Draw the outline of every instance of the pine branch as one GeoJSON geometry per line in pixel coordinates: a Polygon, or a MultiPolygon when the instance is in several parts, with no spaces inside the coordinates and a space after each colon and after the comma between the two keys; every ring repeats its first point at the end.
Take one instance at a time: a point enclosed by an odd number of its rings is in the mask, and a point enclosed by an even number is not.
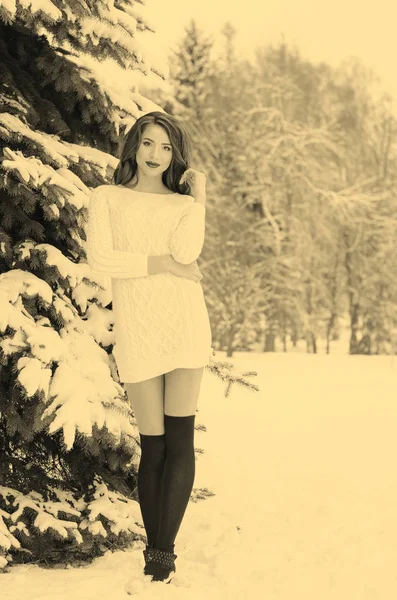
{"type": "Polygon", "coordinates": [[[225,397],[229,397],[233,384],[239,385],[251,391],[259,391],[259,387],[247,380],[247,377],[257,376],[257,372],[251,371],[244,373],[232,373],[230,372],[236,368],[232,363],[219,361],[220,362],[213,362],[206,366],[207,370],[217,376],[226,383],[225,397]]]}

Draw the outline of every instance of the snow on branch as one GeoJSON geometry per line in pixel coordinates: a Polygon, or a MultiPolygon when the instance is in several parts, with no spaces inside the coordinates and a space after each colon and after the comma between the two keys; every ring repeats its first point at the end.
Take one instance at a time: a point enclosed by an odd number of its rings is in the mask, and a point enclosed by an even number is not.
{"type": "Polygon", "coordinates": [[[41,419],[46,422],[50,435],[62,430],[66,449],[70,450],[73,446],[77,433],[91,437],[94,425],[100,429],[105,427],[118,443],[133,445],[133,438],[136,434],[136,428],[131,421],[132,412],[128,403],[123,401],[124,390],[111,376],[108,355],[85,329],[83,320],[71,310],[61,315],[67,320],[59,333],[50,327],[48,319],[34,319],[23,306],[23,297],[38,297],[42,305],[56,311],[62,302],[46,282],[27,272],[16,270],[0,274],[0,325],[2,362],[7,361],[14,355],[25,354],[17,360],[17,379],[28,398],[37,393],[46,407],[41,419]]]}
{"type": "MultiPolygon", "coordinates": [[[[81,180],[67,168],[72,164],[83,162],[91,167],[103,178],[107,177],[116,167],[118,159],[95,148],[71,143],[62,140],[57,136],[38,131],[34,131],[17,117],[4,112],[0,116],[0,134],[5,140],[17,145],[22,143],[32,145],[40,157],[26,157],[21,150],[14,151],[7,147],[3,149],[4,158],[0,161],[4,170],[17,172],[18,179],[34,187],[39,187],[45,183],[51,184],[55,183],[77,196],[81,190],[87,194],[89,190],[81,180]],[[52,161],[52,165],[43,163],[43,161],[52,161]],[[58,179],[61,174],[64,180],[58,179]]],[[[81,201],[77,205],[82,206],[81,201]]]]}
{"type": "Polygon", "coordinates": [[[98,543],[104,540],[122,535],[135,539],[142,536],[143,525],[138,502],[110,490],[98,475],[84,496],[80,493],[49,486],[46,495],[34,491],[23,493],[10,487],[0,486],[0,502],[4,509],[0,509],[0,570],[13,560],[13,555],[21,551],[32,553],[24,547],[24,543],[28,538],[30,548],[41,539],[49,542],[49,552],[51,552],[51,542],[55,539],[67,539],[75,544],[83,554],[85,545],[90,549],[93,539],[98,538],[98,543]]]}
{"type": "Polygon", "coordinates": [[[155,72],[164,77],[161,61],[157,59],[151,52],[146,50],[147,43],[144,39],[143,34],[154,34],[154,28],[141,12],[137,12],[134,6],[129,2],[118,2],[116,8],[114,0],[99,0],[95,3],[79,3],[77,14],[62,2],[59,7],[49,0],[38,0],[34,2],[30,0],[0,0],[0,9],[4,20],[10,23],[15,21],[31,29],[39,36],[46,37],[51,45],[57,45],[61,49],[69,51],[73,49],[81,53],[90,53],[99,60],[107,56],[111,47],[111,54],[125,69],[130,68],[132,58],[136,67],[146,73],[150,71],[155,72]]]}
{"type": "Polygon", "coordinates": [[[90,82],[90,86],[94,86],[99,90],[101,100],[106,99],[110,112],[109,118],[115,127],[117,136],[123,126],[129,127],[143,114],[156,110],[164,112],[162,108],[154,102],[140,94],[138,90],[142,80],[137,70],[131,68],[127,70],[121,67],[111,59],[105,59],[100,62],[90,55],[81,53],[77,55],[70,53],[65,59],[79,67],[82,79],[90,82]]]}
{"type": "Polygon", "coordinates": [[[40,154],[47,157],[58,167],[64,167],[68,166],[68,162],[77,162],[78,157],[69,150],[54,136],[38,131],[34,131],[15,116],[7,113],[0,114],[0,135],[6,140],[19,145],[23,141],[28,140],[37,150],[40,154]]]}

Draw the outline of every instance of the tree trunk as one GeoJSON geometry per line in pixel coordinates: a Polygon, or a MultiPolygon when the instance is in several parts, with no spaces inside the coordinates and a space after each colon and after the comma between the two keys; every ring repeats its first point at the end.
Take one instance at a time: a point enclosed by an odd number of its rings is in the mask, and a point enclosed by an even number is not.
{"type": "Polygon", "coordinates": [[[315,334],[312,332],[308,332],[306,335],[306,349],[307,353],[312,353],[316,354],[317,352],[317,340],[315,334]]]}
{"type": "Polygon", "coordinates": [[[350,310],[350,326],[351,330],[350,334],[349,353],[352,354],[359,354],[359,344],[357,335],[359,327],[359,303],[351,303],[350,310]]]}
{"type": "Polygon", "coordinates": [[[275,344],[277,328],[277,323],[275,314],[272,314],[266,318],[267,324],[265,331],[265,337],[264,352],[275,352],[276,348],[275,344]]]}
{"type": "Polygon", "coordinates": [[[329,354],[330,352],[330,344],[332,331],[333,331],[336,319],[336,315],[335,313],[331,313],[330,319],[329,319],[327,327],[326,336],[326,353],[329,354]]]}
{"type": "Polygon", "coordinates": [[[316,354],[317,354],[317,342],[316,337],[314,333],[311,333],[312,349],[313,353],[316,354]]]}
{"type": "Polygon", "coordinates": [[[349,249],[348,237],[345,232],[344,237],[346,249],[345,252],[345,267],[347,275],[347,281],[349,305],[350,323],[350,331],[349,354],[359,354],[358,332],[359,328],[359,319],[360,309],[357,290],[359,285],[356,274],[356,280],[354,276],[355,275],[354,268],[352,261],[352,255],[349,249]]]}
{"type": "Polygon", "coordinates": [[[234,340],[235,332],[233,327],[232,326],[228,333],[227,353],[227,357],[232,357],[233,355],[234,348],[233,345],[234,340]]]}
{"type": "Polygon", "coordinates": [[[265,335],[265,341],[264,352],[275,352],[275,334],[271,331],[267,331],[265,335]]]}

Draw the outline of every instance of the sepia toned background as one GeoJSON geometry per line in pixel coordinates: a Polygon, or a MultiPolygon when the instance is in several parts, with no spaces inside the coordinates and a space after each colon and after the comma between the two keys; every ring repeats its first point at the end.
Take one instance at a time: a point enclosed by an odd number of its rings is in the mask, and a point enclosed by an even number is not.
{"type": "Polygon", "coordinates": [[[243,56],[252,57],[255,46],[279,42],[283,36],[289,45],[298,47],[305,58],[315,61],[324,61],[334,65],[352,56],[356,56],[367,66],[375,70],[381,79],[385,89],[395,97],[397,93],[397,78],[394,58],[397,51],[397,43],[394,33],[394,23],[397,17],[397,7],[389,0],[381,0],[375,3],[356,0],[336,0],[331,3],[323,3],[312,0],[303,0],[299,3],[288,0],[272,0],[261,2],[257,0],[218,2],[207,0],[198,3],[181,0],[171,0],[167,2],[155,0],[147,4],[147,12],[156,28],[156,44],[164,48],[170,48],[180,39],[182,30],[193,17],[204,31],[219,37],[219,31],[227,20],[236,28],[236,45],[243,56]]]}
{"type": "Polygon", "coordinates": [[[134,0],[130,2],[62,0],[0,0],[0,594],[3,600],[103,600],[147,598],[242,600],[249,596],[271,600],[394,600],[397,595],[397,477],[395,468],[397,400],[397,75],[396,6],[391,2],[259,0],[134,0]],[[138,116],[161,109],[180,117],[193,139],[193,165],[207,175],[206,242],[198,262],[212,328],[214,356],[204,375],[196,421],[196,477],[191,499],[176,542],[177,571],[171,585],[151,584],[142,575],[144,536],[136,489],[139,459],[138,430],[113,361],[113,320],[110,278],[93,274],[86,262],[84,229],[91,190],[111,182],[123,137],[138,116]],[[138,14],[142,29],[115,10],[115,6],[138,14]],[[211,60],[206,43],[211,38],[211,60]]]}

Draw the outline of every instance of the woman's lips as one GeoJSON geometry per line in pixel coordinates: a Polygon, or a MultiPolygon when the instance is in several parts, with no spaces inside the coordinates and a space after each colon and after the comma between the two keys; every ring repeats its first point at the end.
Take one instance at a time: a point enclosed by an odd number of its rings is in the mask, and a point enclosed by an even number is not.
{"type": "Polygon", "coordinates": [[[150,162],[151,161],[146,161],[146,163],[149,167],[154,168],[158,168],[156,167],[161,166],[159,164],[150,162]]]}

